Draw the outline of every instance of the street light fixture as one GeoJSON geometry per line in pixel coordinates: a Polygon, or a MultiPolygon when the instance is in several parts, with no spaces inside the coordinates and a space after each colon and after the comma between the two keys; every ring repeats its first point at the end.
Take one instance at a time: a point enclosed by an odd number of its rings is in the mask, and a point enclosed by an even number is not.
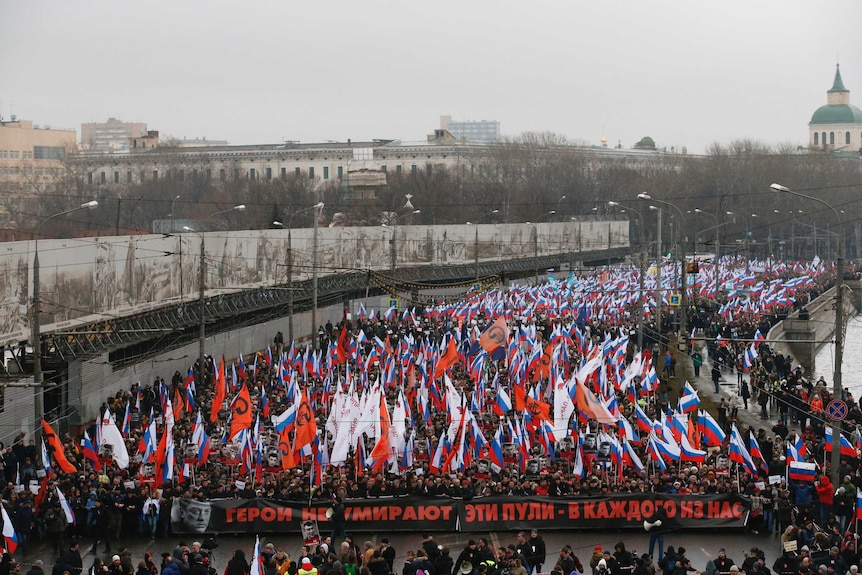
{"type": "Polygon", "coordinates": [[[287,224],[277,221],[273,221],[273,225],[288,229],[287,271],[288,287],[288,339],[292,342],[294,339],[294,325],[293,320],[294,312],[293,287],[292,283],[293,279],[293,270],[294,256],[292,250],[292,219],[297,215],[309,211],[317,209],[322,209],[323,202],[296,211],[291,214],[287,220],[287,224]]]}
{"type": "Polygon", "coordinates": [[[609,206],[622,208],[636,215],[639,220],[640,226],[640,243],[641,247],[640,252],[639,289],[638,314],[638,339],[637,343],[639,351],[643,349],[643,339],[644,319],[643,312],[644,286],[646,271],[646,257],[644,235],[644,223],[643,218],[639,211],[635,209],[621,204],[615,201],[607,201],[609,206]]]}
{"type": "MultiPolygon", "coordinates": [[[[687,264],[686,253],[685,220],[684,214],[680,208],[669,202],[655,198],[646,193],[640,193],[637,197],[643,200],[650,200],[667,206],[675,210],[679,214],[680,242],[680,262],[681,269],[680,276],[681,280],[680,319],[680,328],[679,335],[683,342],[680,346],[679,339],[677,341],[679,350],[688,353],[687,310],[688,301],[687,294],[687,264]]],[[[687,379],[688,361],[683,361],[683,377],[687,379]]]]}
{"type": "Polygon", "coordinates": [[[180,199],[180,195],[176,195],[174,199],[172,200],[171,205],[171,211],[170,215],[171,219],[171,224],[170,233],[175,233],[176,229],[175,228],[175,204],[176,200],[180,199]]]}
{"type": "MultiPolygon", "coordinates": [[[[188,226],[184,226],[182,230],[194,233],[198,236],[200,245],[199,262],[199,359],[200,384],[205,384],[206,380],[205,345],[206,328],[205,327],[205,317],[206,307],[205,303],[206,271],[205,236],[201,233],[188,226]]],[[[246,207],[243,203],[227,209],[215,212],[203,220],[202,223],[206,223],[216,216],[233,211],[244,211],[246,207]]]]}
{"type": "Polygon", "coordinates": [[[43,381],[42,363],[41,328],[40,262],[39,258],[38,244],[42,229],[46,223],[53,219],[84,209],[94,209],[99,205],[98,201],[93,200],[81,204],[74,208],[53,214],[42,221],[38,228],[35,236],[33,270],[33,293],[32,300],[31,345],[33,349],[33,359],[34,363],[33,372],[35,414],[36,418],[35,425],[37,437],[41,428],[41,420],[43,416],[43,398],[39,397],[43,381]]]}
{"type": "MultiPolygon", "coordinates": [[[[774,182],[769,186],[771,190],[818,202],[831,210],[838,225],[839,234],[838,249],[836,259],[836,298],[834,331],[835,335],[835,350],[833,380],[833,400],[843,400],[842,374],[842,368],[844,348],[844,314],[843,299],[844,253],[844,232],[843,223],[839,213],[831,204],[820,198],[795,191],[774,182]]],[[[832,419],[832,436],[831,471],[830,477],[834,485],[839,485],[840,445],[841,430],[840,421],[832,419]]]]}

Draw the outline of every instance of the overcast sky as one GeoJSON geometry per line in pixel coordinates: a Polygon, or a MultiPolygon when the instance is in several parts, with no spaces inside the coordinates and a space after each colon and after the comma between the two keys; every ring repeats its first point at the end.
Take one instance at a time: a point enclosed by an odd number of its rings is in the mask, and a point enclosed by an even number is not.
{"type": "Polygon", "coordinates": [[[769,143],[806,144],[810,114],[825,101],[838,59],[852,102],[862,108],[862,0],[713,1],[619,0],[586,1],[356,0],[303,1],[149,0],[145,2],[29,0],[4,3],[0,16],[0,114],[79,130],[82,122],[106,120],[109,116],[147,123],[148,127],[176,137],[225,139],[234,144],[385,138],[420,140],[439,125],[439,115],[448,114],[457,120],[498,120],[506,136],[528,131],[554,131],[575,140],[598,144],[604,132],[611,144],[629,147],[648,134],[660,145],[702,152],[711,143],[751,137],[769,143]]]}

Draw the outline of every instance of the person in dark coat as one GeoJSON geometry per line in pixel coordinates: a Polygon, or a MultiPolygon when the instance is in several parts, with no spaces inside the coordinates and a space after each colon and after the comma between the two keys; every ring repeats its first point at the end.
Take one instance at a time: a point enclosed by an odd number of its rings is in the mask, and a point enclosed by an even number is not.
{"type": "Polygon", "coordinates": [[[228,563],[225,570],[224,575],[249,575],[250,570],[250,566],[245,558],[244,551],[238,549],[234,553],[233,557],[228,563]]]}
{"type": "Polygon", "coordinates": [[[26,575],[44,575],[44,564],[42,560],[36,560],[31,567],[26,573],[26,575]]]}
{"type": "Polygon", "coordinates": [[[452,575],[458,575],[460,568],[465,561],[470,563],[474,569],[478,566],[478,561],[476,557],[477,549],[476,540],[470,539],[466,547],[462,551],[454,563],[453,568],[452,575]]]}
{"type": "Polygon", "coordinates": [[[526,555],[530,572],[541,572],[542,566],[546,560],[546,548],[544,540],[540,537],[537,530],[533,529],[527,542],[527,551],[526,555]]]}
{"type": "Polygon", "coordinates": [[[58,559],[52,571],[52,575],[59,569],[59,575],[62,575],[63,571],[69,571],[70,575],[81,575],[83,568],[83,563],[79,548],[77,541],[74,541],[69,548],[62,553],[58,559]]]}

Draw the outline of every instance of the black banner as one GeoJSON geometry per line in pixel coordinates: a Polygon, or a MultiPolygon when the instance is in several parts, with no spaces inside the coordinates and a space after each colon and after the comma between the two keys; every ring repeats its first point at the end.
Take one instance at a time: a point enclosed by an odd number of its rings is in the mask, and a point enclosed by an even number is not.
{"type": "MultiPolygon", "coordinates": [[[[643,521],[649,519],[660,504],[666,511],[668,529],[694,529],[724,527],[743,527],[750,507],[749,501],[738,495],[680,495],[640,493],[574,498],[492,496],[465,501],[439,497],[405,497],[345,501],[346,530],[350,532],[392,531],[481,532],[505,530],[548,529],[643,529],[643,521]]],[[[301,532],[306,521],[318,521],[322,534],[332,530],[326,515],[329,504],[316,501],[310,508],[304,503],[258,498],[200,501],[186,499],[174,500],[171,511],[173,532],[178,534],[211,533],[268,533],[301,532]]]]}

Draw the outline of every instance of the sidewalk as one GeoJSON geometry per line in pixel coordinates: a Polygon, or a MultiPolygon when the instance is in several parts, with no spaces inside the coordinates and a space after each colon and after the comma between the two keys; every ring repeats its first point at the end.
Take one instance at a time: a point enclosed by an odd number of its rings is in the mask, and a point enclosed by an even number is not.
{"type": "MultiPolygon", "coordinates": [[[[677,397],[685,383],[682,366],[684,362],[688,362],[687,370],[690,378],[689,383],[696,389],[701,400],[701,408],[707,410],[715,417],[717,413],[717,407],[723,397],[729,403],[732,394],[738,394],[738,375],[735,370],[723,369],[719,384],[720,394],[716,396],[711,376],[712,363],[708,356],[704,340],[697,339],[695,344],[704,358],[704,362],[700,369],[700,377],[695,379],[690,357],[676,351],[677,363],[676,376],[670,379],[674,392],[671,397],[677,397]]],[[[742,426],[749,427],[756,431],[762,428],[770,434],[771,429],[779,420],[777,411],[768,410],[769,416],[765,419],[760,418],[760,407],[753,398],[749,398],[747,410],[740,397],[739,408],[736,423],[742,433],[742,426]]],[[[749,389],[752,389],[749,374],[743,372],[743,379],[749,382],[749,389]]]]}

